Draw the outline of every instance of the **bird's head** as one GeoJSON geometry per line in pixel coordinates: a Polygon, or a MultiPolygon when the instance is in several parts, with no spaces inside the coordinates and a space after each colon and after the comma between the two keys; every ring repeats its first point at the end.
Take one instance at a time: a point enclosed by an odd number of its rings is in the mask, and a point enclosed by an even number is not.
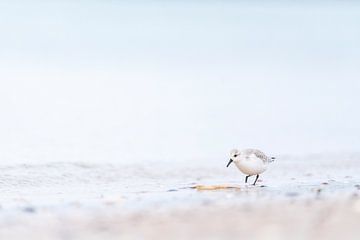
{"type": "Polygon", "coordinates": [[[228,167],[233,161],[237,161],[237,157],[240,155],[240,151],[236,149],[234,149],[230,151],[230,159],[226,167],[228,167]]]}

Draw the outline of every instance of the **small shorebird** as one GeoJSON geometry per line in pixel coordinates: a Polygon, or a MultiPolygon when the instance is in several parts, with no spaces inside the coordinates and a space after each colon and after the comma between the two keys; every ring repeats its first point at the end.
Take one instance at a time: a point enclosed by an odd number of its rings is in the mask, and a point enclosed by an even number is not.
{"type": "Polygon", "coordinates": [[[234,162],[237,168],[243,173],[247,175],[245,178],[245,183],[247,183],[248,177],[256,175],[256,178],[253,184],[254,186],[259,178],[259,174],[263,173],[267,168],[267,165],[271,162],[273,162],[275,158],[266,156],[262,151],[255,149],[245,149],[240,151],[236,149],[233,149],[230,153],[230,160],[227,165],[226,167],[227,167],[233,162],[234,162]]]}

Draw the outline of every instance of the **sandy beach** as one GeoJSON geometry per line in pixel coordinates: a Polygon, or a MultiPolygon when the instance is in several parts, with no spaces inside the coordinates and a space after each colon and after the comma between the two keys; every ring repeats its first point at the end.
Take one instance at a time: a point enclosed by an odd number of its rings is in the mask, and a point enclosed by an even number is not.
{"type": "Polygon", "coordinates": [[[313,200],[292,200],[266,203],[262,202],[221,206],[210,204],[183,209],[163,210],[154,208],[133,213],[125,214],[119,209],[113,207],[95,211],[75,209],[67,209],[63,211],[43,211],[39,213],[25,213],[1,223],[1,239],[26,239],[28,235],[35,239],[187,239],[191,238],[206,239],[290,239],[341,239],[345,237],[352,240],[358,239],[360,232],[360,197],[349,198],[313,200]]]}
{"type": "Polygon", "coordinates": [[[1,190],[0,235],[1,239],[24,239],[30,235],[35,239],[187,239],[192,238],[209,239],[338,239],[346,236],[346,239],[357,239],[360,232],[360,183],[358,175],[360,164],[359,155],[315,155],[299,157],[283,156],[273,164],[267,173],[262,176],[257,186],[245,185],[241,174],[235,169],[226,169],[223,162],[216,161],[198,162],[191,167],[179,162],[170,166],[158,164],[141,165],[62,163],[34,164],[16,164],[1,168],[1,190]],[[190,187],[201,184],[207,186],[228,184],[237,188],[208,191],[200,191],[190,187]]]}

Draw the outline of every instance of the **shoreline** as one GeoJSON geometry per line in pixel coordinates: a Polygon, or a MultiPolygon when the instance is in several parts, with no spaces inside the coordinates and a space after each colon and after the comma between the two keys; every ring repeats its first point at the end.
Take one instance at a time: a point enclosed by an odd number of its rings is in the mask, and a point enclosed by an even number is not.
{"type": "Polygon", "coordinates": [[[0,239],[25,239],[29,237],[36,239],[91,239],[187,239],[191,238],[202,239],[268,239],[272,240],[305,239],[339,239],[343,234],[349,240],[356,239],[360,232],[360,178],[357,174],[360,170],[360,156],[356,158],[330,158],[324,156],[317,158],[292,158],[274,163],[260,179],[257,186],[244,185],[244,176],[235,168],[226,169],[223,162],[199,162],[191,166],[184,164],[175,165],[147,164],[124,165],[116,163],[81,164],[77,163],[20,164],[2,165],[0,179],[0,239]],[[236,186],[236,188],[200,191],[191,187],[198,185],[210,186],[222,184],[236,186]]]}

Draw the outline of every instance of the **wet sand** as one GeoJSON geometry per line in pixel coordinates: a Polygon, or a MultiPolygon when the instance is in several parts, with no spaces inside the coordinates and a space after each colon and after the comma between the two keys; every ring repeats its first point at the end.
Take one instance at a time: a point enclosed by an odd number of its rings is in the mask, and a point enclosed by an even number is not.
{"type": "Polygon", "coordinates": [[[243,184],[244,177],[234,168],[228,169],[224,167],[225,162],[209,161],[199,161],[190,166],[179,163],[170,165],[154,164],[137,164],[127,165],[112,163],[95,164],[73,163],[21,164],[9,164],[1,167],[0,185],[1,193],[0,228],[0,239],[26,239],[30,237],[34,239],[187,239],[191,238],[210,239],[357,239],[360,234],[360,182],[358,174],[360,170],[360,156],[347,154],[335,156],[317,155],[298,157],[283,156],[269,168],[255,187],[243,184]],[[199,190],[190,188],[199,184],[208,186],[226,184],[236,187],[231,189],[199,190]]]}
{"type": "Polygon", "coordinates": [[[170,209],[153,208],[145,210],[125,213],[118,208],[110,207],[102,209],[83,209],[79,206],[73,206],[67,209],[43,210],[37,213],[29,210],[16,216],[11,215],[5,220],[3,215],[1,222],[1,239],[28,239],[29,235],[33,239],[187,239],[191,238],[204,239],[327,239],[358,239],[360,232],[360,197],[354,197],[335,199],[290,200],[284,201],[221,205],[207,203],[200,206],[170,209]]]}

